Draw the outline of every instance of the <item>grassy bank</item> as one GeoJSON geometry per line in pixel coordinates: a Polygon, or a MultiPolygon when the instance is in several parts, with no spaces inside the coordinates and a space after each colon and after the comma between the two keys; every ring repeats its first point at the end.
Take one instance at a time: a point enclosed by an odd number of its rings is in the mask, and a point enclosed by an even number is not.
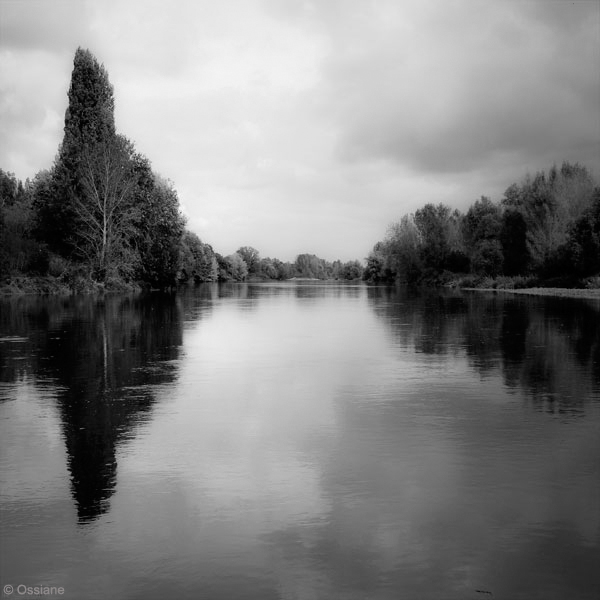
{"type": "Polygon", "coordinates": [[[478,288],[461,288],[468,291],[480,291],[515,294],[543,296],[548,296],[574,298],[583,298],[600,299],[600,289],[572,288],[540,287],[523,288],[519,289],[499,288],[478,288]]]}
{"type": "Polygon", "coordinates": [[[0,283],[0,296],[29,295],[59,295],[133,292],[143,290],[140,285],[133,283],[127,283],[120,280],[112,280],[105,282],[98,282],[86,277],[57,277],[49,276],[17,276],[8,278],[0,283]]]}
{"type": "Polygon", "coordinates": [[[592,277],[585,279],[560,279],[546,280],[534,277],[499,277],[495,278],[467,276],[451,282],[451,287],[456,287],[465,290],[470,290],[530,295],[579,298],[600,298],[600,276],[592,277]]]}

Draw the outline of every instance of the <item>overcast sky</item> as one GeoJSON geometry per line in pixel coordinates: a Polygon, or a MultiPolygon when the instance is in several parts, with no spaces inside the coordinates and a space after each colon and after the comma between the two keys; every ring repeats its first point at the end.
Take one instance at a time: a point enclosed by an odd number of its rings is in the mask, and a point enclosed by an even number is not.
{"type": "Polygon", "coordinates": [[[255,246],[261,254],[292,261],[299,252],[310,252],[330,260],[364,258],[375,242],[383,238],[389,223],[431,201],[463,209],[483,194],[499,200],[507,186],[527,174],[566,160],[582,162],[600,178],[600,1],[353,0],[0,0],[0,167],[24,179],[51,165],[61,139],[74,53],[78,46],[88,48],[105,66],[115,90],[117,127],[151,160],[155,170],[174,182],[190,228],[223,255],[243,245],[255,246]]]}

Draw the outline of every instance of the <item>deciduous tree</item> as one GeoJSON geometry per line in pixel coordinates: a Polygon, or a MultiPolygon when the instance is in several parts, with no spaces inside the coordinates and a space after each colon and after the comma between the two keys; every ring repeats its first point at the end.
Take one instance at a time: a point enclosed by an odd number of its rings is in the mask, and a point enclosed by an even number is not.
{"type": "Polygon", "coordinates": [[[133,151],[131,144],[121,136],[116,137],[91,144],[86,144],[82,151],[81,161],[79,169],[81,192],[73,198],[73,208],[76,226],[72,234],[72,242],[78,253],[92,268],[95,276],[100,282],[113,275],[132,275],[131,267],[133,250],[129,244],[135,235],[136,209],[132,201],[136,179],[131,158],[133,151]]]}
{"type": "Polygon", "coordinates": [[[177,193],[170,182],[154,174],[151,188],[144,194],[142,202],[138,207],[141,211],[141,216],[135,236],[140,258],[140,275],[143,280],[158,288],[163,288],[171,286],[175,283],[179,268],[180,244],[184,229],[184,219],[180,212],[177,193]]]}
{"type": "Polygon", "coordinates": [[[195,233],[189,231],[185,231],[182,238],[180,249],[180,265],[182,272],[185,272],[185,278],[191,278],[196,282],[210,282],[217,281],[218,277],[218,265],[215,254],[212,247],[208,244],[203,243],[195,233]]]}
{"type": "Polygon", "coordinates": [[[244,260],[239,253],[236,252],[226,257],[225,259],[227,266],[227,270],[231,278],[235,281],[244,281],[248,274],[248,269],[246,264],[244,260]]]}
{"type": "Polygon", "coordinates": [[[467,247],[472,272],[492,276],[502,273],[503,259],[502,246],[499,239],[502,226],[502,214],[500,206],[492,202],[489,198],[483,196],[475,202],[466,213],[462,222],[462,228],[466,249],[467,247]]]}
{"type": "Polygon", "coordinates": [[[252,247],[248,246],[243,246],[238,249],[237,252],[242,258],[245,262],[247,266],[249,275],[258,275],[260,268],[260,256],[258,250],[252,247]]]}

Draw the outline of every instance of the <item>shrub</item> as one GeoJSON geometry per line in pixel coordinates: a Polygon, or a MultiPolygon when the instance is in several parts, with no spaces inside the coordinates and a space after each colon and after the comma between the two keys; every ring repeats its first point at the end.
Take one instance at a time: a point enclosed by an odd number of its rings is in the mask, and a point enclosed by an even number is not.
{"type": "Polygon", "coordinates": [[[484,275],[495,276],[502,272],[503,260],[502,246],[498,240],[485,240],[480,242],[471,257],[471,267],[473,271],[484,275]]]}
{"type": "Polygon", "coordinates": [[[596,276],[594,277],[590,277],[585,280],[584,281],[584,286],[588,289],[600,289],[600,276],[596,276]]]}
{"type": "Polygon", "coordinates": [[[461,278],[458,282],[458,287],[465,288],[473,288],[478,287],[481,277],[474,275],[468,275],[461,278]]]}
{"type": "Polygon", "coordinates": [[[48,274],[54,277],[60,278],[66,273],[69,268],[69,262],[61,256],[54,254],[50,254],[49,258],[48,267],[48,274]]]}

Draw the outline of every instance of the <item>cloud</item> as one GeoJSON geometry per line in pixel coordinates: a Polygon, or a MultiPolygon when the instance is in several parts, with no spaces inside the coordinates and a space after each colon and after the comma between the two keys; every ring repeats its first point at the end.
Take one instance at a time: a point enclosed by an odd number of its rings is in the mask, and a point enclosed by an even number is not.
{"type": "Polygon", "coordinates": [[[32,177],[40,168],[50,168],[62,136],[64,114],[67,104],[67,92],[72,59],[61,57],[42,50],[31,50],[20,56],[10,50],[0,49],[0,129],[2,140],[0,147],[0,168],[16,172],[18,177],[32,177]]]}
{"type": "Polygon", "coordinates": [[[1,0],[0,5],[0,30],[3,47],[15,50],[37,50],[72,53],[83,40],[90,39],[91,31],[89,25],[89,2],[78,0],[1,0]]]}
{"type": "Polygon", "coordinates": [[[600,81],[597,74],[597,4],[581,2],[573,8],[565,3],[553,3],[553,11],[542,20],[540,5],[531,3],[487,4],[465,2],[428,5],[422,11],[404,2],[393,27],[385,27],[380,20],[380,9],[361,16],[361,32],[350,46],[347,33],[355,27],[333,25],[331,35],[335,48],[326,66],[328,99],[325,108],[339,127],[338,153],[346,161],[382,159],[408,165],[418,171],[459,173],[476,169],[508,154],[522,162],[533,157],[561,157],[575,148],[583,159],[598,159],[600,81]],[[561,17],[567,15],[566,25],[563,29],[561,17]]]}

